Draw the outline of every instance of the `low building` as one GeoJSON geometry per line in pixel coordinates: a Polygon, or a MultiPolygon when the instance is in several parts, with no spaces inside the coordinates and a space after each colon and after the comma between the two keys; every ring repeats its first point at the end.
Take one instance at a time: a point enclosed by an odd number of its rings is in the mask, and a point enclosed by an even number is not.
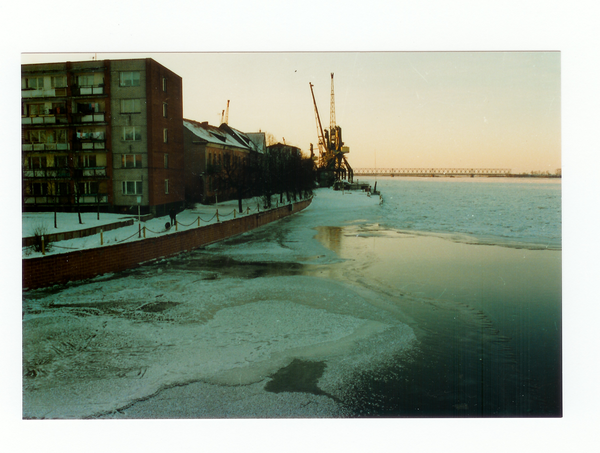
{"type": "Polygon", "coordinates": [[[87,61],[22,65],[22,124],[23,210],[98,210],[114,212],[140,212],[162,215],[173,207],[184,206],[184,176],[182,78],[152,59],[142,59],[87,61]]]}
{"type": "MultiPolygon", "coordinates": [[[[234,159],[246,159],[251,153],[264,154],[265,150],[265,134],[261,132],[246,134],[223,123],[219,127],[210,125],[206,122],[201,122],[185,119],[183,120],[184,130],[185,180],[185,198],[188,203],[203,203],[214,202],[217,195],[216,190],[216,176],[224,162],[225,158],[230,157],[234,159]]],[[[218,194],[219,199],[224,200],[230,198],[229,194],[218,194]]]]}

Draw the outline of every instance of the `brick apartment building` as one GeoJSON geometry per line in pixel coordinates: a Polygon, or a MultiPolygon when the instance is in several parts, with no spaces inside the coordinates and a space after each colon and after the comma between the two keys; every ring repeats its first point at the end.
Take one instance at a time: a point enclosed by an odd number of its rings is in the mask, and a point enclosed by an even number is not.
{"type": "Polygon", "coordinates": [[[182,78],[151,58],[142,59],[87,61],[22,65],[22,122],[23,210],[99,210],[111,212],[137,212],[138,204],[142,213],[164,214],[172,207],[182,207],[185,198],[183,172],[184,168],[182,78]]]}

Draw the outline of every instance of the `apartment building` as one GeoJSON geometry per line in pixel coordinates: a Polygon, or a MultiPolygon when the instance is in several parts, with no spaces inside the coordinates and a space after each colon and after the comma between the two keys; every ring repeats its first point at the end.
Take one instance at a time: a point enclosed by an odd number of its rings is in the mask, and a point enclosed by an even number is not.
{"type": "Polygon", "coordinates": [[[182,78],[152,59],[141,59],[89,61],[22,65],[22,124],[23,210],[99,210],[111,212],[138,212],[163,215],[173,207],[181,207],[184,202],[184,177],[182,78]]]}

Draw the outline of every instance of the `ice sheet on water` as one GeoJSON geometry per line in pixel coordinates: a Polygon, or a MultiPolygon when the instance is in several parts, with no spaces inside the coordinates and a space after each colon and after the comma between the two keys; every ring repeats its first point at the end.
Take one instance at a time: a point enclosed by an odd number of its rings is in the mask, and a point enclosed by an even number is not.
{"type": "MultiPolygon", "coordinates": [[[[372,361],[374,356],[360,351],[360,345],[389,330],[405,329],[402,344],[394,346],[394,351],[409,346],[414,337],[411,330],[398,321],[388,318],[347,285],[307,276],[277,277],[248,280],[231,278],[206,280],[196,273],[171,268],[165,263],[161,274],[155,265],[126,277],[70,287],[61,292],[36,299],[34,308],[26,307],[23,330],[24,358],[24,416],[29,417],[77,418],[112,410],[153,394],[167,386],[201,380],[215,384],[239,385],[265,381],[273,373],[296,357],[322,359],[348,363],[372,361]],[[148,310],[148,304],[155,304],[164,309],[148,310]]],[[[340,382],[341,367],[328,369],[329,382],[340,382]]]]}

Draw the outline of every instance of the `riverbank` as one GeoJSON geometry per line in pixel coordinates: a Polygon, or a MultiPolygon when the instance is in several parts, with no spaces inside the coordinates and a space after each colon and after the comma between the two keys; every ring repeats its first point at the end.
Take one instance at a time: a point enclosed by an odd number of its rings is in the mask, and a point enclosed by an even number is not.
{"type": "MultiPolygon", "coordinates": [[[[201,218],[198,214],[196,220],[186,225],[178,221],[172,228],[168,222],[160,231],[153,231],[147,224],[155,228],[160,219],[137,224],[137,233],[127,236],[135,227],[129,225],[110,232],[112,236],[124,238],[104,245],[104,236],[102,231],[98,234],[61,242],[68,242],[72,247],[53,244],[54,253],[46,255],[44,249],[38,252],[38,256],[23,260],[23,289],[32,289],[92,278],[98,275],[117,272],[136,267],[160,258],[165,258],[240,234],[242,234],[305,209],[311,203],[310,199],[262,211],[258,205],[255,213],[251,213],[249,209],[237,219],[235,208],[230,214],[234,219],[221,222],[217,208],[214,216],[206,221],[207,225],[201,227],[201,218]],[[66,254],[63,250],[75,250],[66,254]],[[56,253],[57,249],[63,253],[56,253]]],[[[187,217],[198,213],[191,211],[179,217],[187,217]]],[[[32,246],[24,248],[31,251],[32,246]]]]}

